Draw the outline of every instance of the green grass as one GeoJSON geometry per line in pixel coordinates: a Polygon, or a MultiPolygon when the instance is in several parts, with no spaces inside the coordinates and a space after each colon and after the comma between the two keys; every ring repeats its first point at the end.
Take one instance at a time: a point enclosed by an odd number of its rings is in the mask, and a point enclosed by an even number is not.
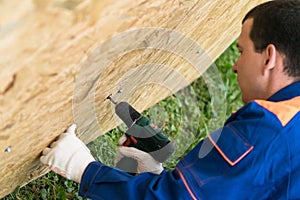
{"type": "Polygon", "coordinates": [[[53,172],[50,172],[38,179],[21,188],[17,188],[14,192],[2,199],[7,200],[35,200],[39,199],[44,200],[52,200],[77,199],[81,200],[85,199],[79,196],[78,195],[78,184],[75,182],[66,179],[58,175],[53,172]]]}
{"type": "MultiPolygon", "coordinates": [[[[179,159],[182,157],[210,132],[220,126],[233,110],[237,110],[242,104],[240,91],[237,84],[236,77],[231,68],[239,54],[234,43],[216,60],[215,64],[223,80],[224,88],[217,84],[208,84],[217,92],[217,96],[210,91],[206,82],[207,78],[200,77],[196,80],[188,87],[160,102],[143,113],[164,130],[165,133],[169,136],[176,147],[176,151],[164,164],[165,169],[173,169],[179,159]]],[[[13,200],[18,199],[22,200],[41,199],[53,200],[58,199],[84,199],[78,196],[78,184],[72,181],[67,180],[52,172],[51,172],[21,188],[17,188],[13,193],[2,199],[7,200],[13,200]]],[[[108,165],[114,166],[114,158],[117,148],[117,140],[124,133],[125,127],[117,127],[117,128],[100,137],[88,145],[95,158],[108,165]]],[[[210,73],[211,77],[215,72],[210,73]]]]}

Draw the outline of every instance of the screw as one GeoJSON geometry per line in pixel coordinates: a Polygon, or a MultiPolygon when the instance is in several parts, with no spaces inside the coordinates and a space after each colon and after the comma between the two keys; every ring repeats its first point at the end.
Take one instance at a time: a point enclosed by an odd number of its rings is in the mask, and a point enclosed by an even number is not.
{"type": "Polygon", "coordinates": [[[119,93],[123,93],[123,89],[120,89],[116,92],[119,93]]]}
{"type": "Polygon", "coordinates": [[[113,104],[117,104],[117,102],[112,98],[112,94],[111,94],[105,99],[109,99],[113,104]]]}
{"type": "Polygon", "coordinates": [[[6,152],[10,153],[12,151],[12,147],[10,146],[9,146],[5,149],[5,153],[6,152]]]}

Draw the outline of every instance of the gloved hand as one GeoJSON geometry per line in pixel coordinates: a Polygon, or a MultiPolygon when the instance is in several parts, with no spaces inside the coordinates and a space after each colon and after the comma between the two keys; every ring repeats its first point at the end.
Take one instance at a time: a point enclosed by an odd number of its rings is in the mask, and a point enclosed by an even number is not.
{"type": "Polygon", "coordinates": [[[86,146],[75,134],[76,125],[74,124],[68,128],[66,132],[60,135],[56,141],[51,144],[49,149],[48,147],[43,150],[43,154],[40,159],[42,163],[50,167],[51,170],[63,176],[64,177],[80,183],[82,175],[89,163],[95,161],[89,150],[86,146]]]}
{"type": "Polygon", "coordinates": [[[116,163],[120,161],[123,157],[128,157],[133,159],[137,161],[138,164],[137,169],[137,173],[150,172],[156,174],[160,174],[163,170],[163,168],[162,163],[159,162],[154,159],[150,154],[140,150],[133,147],[131,147],[123,146],[123,144],[126,140],[126,136],[122,136],[119,140],[119,144],[118,151],[116,158],[116,163]]]}

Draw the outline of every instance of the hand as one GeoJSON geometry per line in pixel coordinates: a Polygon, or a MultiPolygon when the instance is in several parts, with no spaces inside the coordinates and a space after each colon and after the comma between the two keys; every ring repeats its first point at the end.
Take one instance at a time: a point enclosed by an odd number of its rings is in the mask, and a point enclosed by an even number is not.
{"type": "Polygon", "coordinates": [[[156,174],[160,174],[163,170],[162,163],[159,162],[154,159],[150,154],[140,150],[133,147],[122,146],[122,145],[126,140],[126,136],[122,136],[119,140],[119,145],[118,152],[116,160],[116,163],[122,159],[124,157],[128,157],[133,159],[137,161],[138,163],[137,169],[137,173],[150,172],[156,174]]]}
{"type": "Polygon", "coordinates": [[[66,132],[60,135],[57,140],[51,144],[49,149],[48,147],[43,150],[43,154],[40,159],[42,163],[50,167],[51,170],[61,175],[66,178],[70,179],[79,183],[81,179],[83,173],[88,164],[95,161],[89,150],[86,146],[75,134],[76,125],[74,124],[68,128],[66,132]]]}

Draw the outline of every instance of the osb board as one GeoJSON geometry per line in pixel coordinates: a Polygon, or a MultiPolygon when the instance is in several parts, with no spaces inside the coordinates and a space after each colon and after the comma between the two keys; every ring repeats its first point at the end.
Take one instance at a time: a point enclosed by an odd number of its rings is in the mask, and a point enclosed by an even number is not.
{"type": "Polygon", "coordinates": [[[170,0],[107,0],[103,1],[97,0],[21,0],[1,0],[0,5],[0,168],[0,197],[7,195],[18,186],[23,185],[43,174],[46,170],[39,162],[40,153],[47,146],[74,121],[79,123],[79,136],[86,143],[116,126],[116,120],[113,116],[111,104],[104,99],[111,93],[115,93],[120,88],[125,91],[117,98],[130,102],[141,111],[195,80],[226,48],[239,34],[242,18],[247,11],[265,0],[200,0],[196,1],[170,0]],[[202,64],[194,65],[198,58],[202,64]],[[7,147],[12,148],[7,153],[7,147]]]}

